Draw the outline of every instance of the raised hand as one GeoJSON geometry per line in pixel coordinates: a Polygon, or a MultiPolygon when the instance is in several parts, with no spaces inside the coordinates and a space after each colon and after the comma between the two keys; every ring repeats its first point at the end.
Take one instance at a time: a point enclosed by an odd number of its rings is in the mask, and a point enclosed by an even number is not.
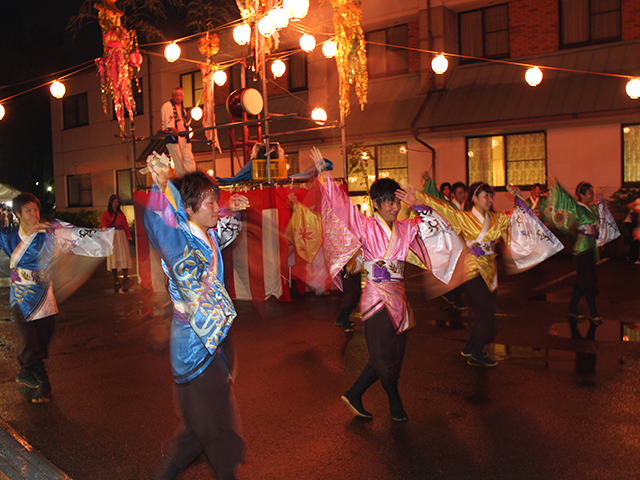
{"type": "Polygon", "coordinates": [[[325,162],[323,157],[320,151],[317,147],[312,147],[310,154],[311,159],[314,161],[314,166],[315,164],[316,169],[319,173],[324,171],[325,169],[325,162]]]}

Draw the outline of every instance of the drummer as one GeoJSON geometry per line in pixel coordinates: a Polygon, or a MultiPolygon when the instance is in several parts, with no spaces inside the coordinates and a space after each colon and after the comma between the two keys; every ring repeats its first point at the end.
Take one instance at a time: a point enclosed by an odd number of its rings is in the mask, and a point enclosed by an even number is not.
{"type": "Polygon", "coordinates": [[[163,104],[161,108],[162,128],[164,134],[173,134],[165,137],[165,143],[170,155],[173,160],[177,176],[181,177],[187,173],[195,171],[196,167],[189,136],[188,124],[190,119],[182,104],[184,90],[180,87],[175,87],[172,91],[172,95],[171,100],[163,104]]]}

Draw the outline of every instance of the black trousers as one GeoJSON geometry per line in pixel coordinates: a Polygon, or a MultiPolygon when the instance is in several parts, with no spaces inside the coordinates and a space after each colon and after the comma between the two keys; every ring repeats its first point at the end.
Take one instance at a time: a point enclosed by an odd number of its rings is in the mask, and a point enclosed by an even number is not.
{"type": "Polygon", "coordinates": [[[384,384],[390,384],[399,378],[406,345],[406,332],[403,332],[397,335],[395,327],[385,307],[364,322],[363,326],[365,339],[369,355],[369,361],[378,377],[384,384]]]}
{"type": "Polygon", "coordinates": [[[497,308],[497,291],[491,292],[481,276],[477,276],[465,283],[472,300],[475,312],[475,317],[471,327],[470,338],[473,345],[479,346],[483,346],[493,341],[497,334],[498,327],[496,318],[497,308]]]}
{"type": "Polygon", "coordinates": [[[577,255],[573,255],[573,261],[576,272],[576,280],[573,289],[583,295],[597,295],[599,292],[597,284],[596,264],[594,252],[591,249],[583,253],[577,255]]]}
{"type": "Polygon", "coordinates": [[[236,480],[239,465],[244,461],[245,447],[241,432],[241,423],[235,396],[228,378],[229,374],[219,352],[209,367],[199,376],[188,384],[175,386],[182,416],[181,423],[173,437],[163,443],[163,453],[171,458],[175,466],[181,471],[185,469],[204,451],[219,480],[236,480]]]}
{"type": "Polygon", "coordinates": [[[359,303],[361,294],[361,275],[360,272],[353,274],[348,273],[342,277],[343,291],[341,305],[341,309],[353,309],[357,307],[359,303]]]}
{"type": "Polygon", "coordinates": [[[55,315],[28,322],[25,321],[21,313],[17,307],[13,307],[12,312],[18,340],[17,356],[17,360],[21,368],[29,368],[41,362],[48,357],[48,346],[55,330],[55,315]]]}

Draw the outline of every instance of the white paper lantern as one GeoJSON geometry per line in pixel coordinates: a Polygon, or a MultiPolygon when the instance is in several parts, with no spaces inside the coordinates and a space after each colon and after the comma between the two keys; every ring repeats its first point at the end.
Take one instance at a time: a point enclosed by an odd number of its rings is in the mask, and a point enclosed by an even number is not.
{"type": "Polygon", "coordinates": [[[446,57],[442,54],[440,54],[433,58],[431,63],[432,69],[436,74],[440,75],[446,72],[448,68],[448,61],[446,57]]]}
{"type": "Polygon", "coordinates": [[[268,16],[270,16],[274,25],[276,29],[280,30],[287,27],[289,23],[289,16],[287,12],[281,7],[276,7],[269,12],[268,16]]]}
{"type": "Polygon", "coordinates": [[[291,19],[295,20],[299,20],[303,18],[307,15],[309,8],[309,0],[283,0],[283,7],[291,19]]]}
{"type": "Polygon", "coordinates": [[[214,74],[213,78],[215,83],[219,86],[223,86],[226,83],[227,79],[227,75],[225,71],[223,70],[217,70],[214,74]]]}
{"type": "Polygon", "coordinates": [[[5,114],[5,108],[0,103],[0,120],[2,120],[4,118],[5,114]]]}
{"type": "Polygon", "coordinates": [[[63,84],[57,80],[52,83],[50,87],[50,91],[53,97],[57,98],[55,99],[60,99],[65,95],[66,91],[64,84],[63,84]]]}
{"type": "Polygon", "coordinates": [[[636,79],[631,79],[626,85],[626,92],[628,96],[632,99],[636,99],[640,98],[640,78],[634,78],[636,79]]]}
{"type": "Polygon", "coordinates": [[[173,42],[166,46],[164,53],[165,58],[168,62],[172,63],[178,60],[181,54],[181,50],[177,43],[173,42]]]}
{"type": "Polygon", "coordinates": [[[241,45],[246,45],[249,43],[251,36],[251,27],[247,24],[243,23],[243,24],[236,26],[233,31],[233,37],[237,44],[243,46],[241,45]]]}
{"type": "Polygon", "coordinates": [[[203,114],[203,110],[198,106],[196,106],[191,109],[190,115],[193,120],[198,121],[202,118],[203,114]]]}
{"type": "Polygon", "coordinates": [[[328,58],[333,58],[335,55],[337,51],[337,45],[335,41],[331,40],[329,40],[323,44],[322,51],[325,57],[328,58]]]}
{"type": "Polygon", "coordinates": [[[311,118],[319,125],[324,125],[324,124],[327,120],[327,114],[325,110],[321,108],[316,108],[312,111],[311,116],[311,118]]]}
{"type": "Polygon", "coordinates": [[[276,28],[273,22],[273,20],[268,14],[258,21],[258,32],[265,37],[269,37],[276,32],[276,28]]]}
{"type": "Polygon", "coordinates": [[[285,74],[285,70],[286,72],[286,67],[285,63],[281,60],[278,59],[272,62],[271,68],[274,78],[278,78],[285,74]]]}
{"type": "Polygon", "coordinates": [[[301,45],[302,50],[308,53],[312,52],[315,48],[316,44],[316,40],[313,36],[308,34],[303,34],[305,35],[302,35],[299,41],[300,47],[301,45]]]}
{"type": "Polygon", "coordinates": [[[525,80],[529,85],[534,87],[540,84],[543,78],[543,74],[541,70],[536,66],[527,69],[525,76],[525,80]]]}

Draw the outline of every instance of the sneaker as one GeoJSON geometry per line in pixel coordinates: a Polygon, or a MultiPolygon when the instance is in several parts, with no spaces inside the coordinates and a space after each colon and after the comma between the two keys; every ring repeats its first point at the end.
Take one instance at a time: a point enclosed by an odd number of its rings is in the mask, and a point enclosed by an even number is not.
{"type": "Polygon", "coordinates": [[[350,333],[354,331],[353,328],[354,325],[352,321],[346,320],[340,325],[342,329],[345,333],[350,333]]]}
{"type": "Polygon", "coordinates": [[[471,355],[469,357],[467,363],[472,366],[483,367],[493,367],[497,366],[497,362],[489,358],[485,352],[479,359],[471,355]]]}
{"type": "Polygon", "coordinates": [[[20,384],[24,385],[30,388],[38,388],[38,383],[35,377],[31,371],[25,369],[21,369],[17,376],[16,375],[15,381],[20,384]]]}
{"type": "Polygon", "coordinates": [[[404,411],[402,403],[395,403],[390,406],[390,412],[392,420],[399,422],[404,422],[408,421],[408,417],[405,411],[404,411]]]}
{"type": "Polygon", "coordinates": [[[370,419],[372,418],[372,414],[365,410],[360,399],[350,398],[347,397],[348,393],[345,393],[340,399],[344,402],[354,415],[364,418],[370,419]]]}

